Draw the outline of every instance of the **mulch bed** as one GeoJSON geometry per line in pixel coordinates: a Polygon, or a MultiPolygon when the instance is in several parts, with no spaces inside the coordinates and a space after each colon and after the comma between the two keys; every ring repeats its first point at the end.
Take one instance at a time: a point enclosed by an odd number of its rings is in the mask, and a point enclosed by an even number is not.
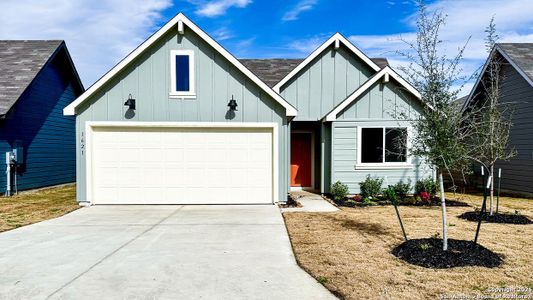
{"type": "MultiPolygon", "coordinates": [[[[358,202],[354,201],[341,203],[341,204],[337,203],[337,205],[349,207],[363,207],[375,205],[379,205],[383,206],[392,205],[392,202],[387,200],[377,200],[370,204],[362,202],[358,202]]],[[[415,202],[413,201],[406,200],[400,202],[399,206],[416,206],[421,207],[425,206],[430,207],[437,206],[441,206],[440,200],[428,202],[420,201],[415,202]]],[[[468,203],[456,200],[446,200],[446,207],[467,207],[471,206],[468,203]]]]}
{"type": "Polygon", "coordinates": [[[412,239],[399,245],[392,250],[393,255],[409,263],[427,268],[444,269],[458,267],[475,266],[479,266],[491,268],[497,267],[502,264],[503,260],[501,256],[478,244],[474,244],[473,241],[460,240],[452,239],[448,239],[448,251],[442,251],[442,239],[427,238],[425,239],[412,239]]]}
{"type": "MultiPolygon", "coordinates": [[[[415,203],[406,201],[400,203],[402,204],[399,205],[408,206],[441,206],[441,200],[437,199],[428,203],[428,202],[419,201],[415,203]]],[[[467,207],[471,206],[468,203],[456,200],[448,200],[448,198],[445,202],[447,207],[467,207]]]]}
{"type": "MultiPolygon", "coordinates": [[[[491,216],[487,211],[482,214],[482,221],[490,223],[514,224],[521,225],[525,225],[533,223],[527,216],[518,214],[504,214],[500,213],[496,214],[496,213],[491,216]]],[[[458,216],[460,218],[465,220],[478,222],[479,220],[480,213],[475,211],[469,211],[471,212],[466,212],[458,216]]]]}

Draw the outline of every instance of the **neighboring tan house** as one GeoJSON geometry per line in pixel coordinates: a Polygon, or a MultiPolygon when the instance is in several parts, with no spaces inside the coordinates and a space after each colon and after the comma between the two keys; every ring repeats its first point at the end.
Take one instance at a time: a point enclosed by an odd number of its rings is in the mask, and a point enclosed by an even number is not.
{"type": "Polygon", "coordinates": [[[0,154],[4,162],[5,175],[0,176],[0,191],[6,195],[19,190],[75,182],[75,118],[62,115],[62,109],[79,96],[84,90],[64,42],[37,40],[27,41],[1,40],[0,45],[0,154]]]}
{"type": "MultiPolygon", "coordinates": [[[[500,102],[509,104],[513,112],[511,121],[512,125],[509,143],[510,147],[516,151],[516,156],[508,161],[497,162],[496,169],[502,168],[501,188],[506,191],[524,194],[533,194],[533,119],[530,115],[533,111],[533,43],[497,43],[488,57],[502,60],[502,81],[500,85],[500,102]]],[[[483,99],[484,95],[483,81],[485,80],[485,73],[486,63],[470,94],[464,104],[463,109],[483,99]]]]}
{"type": "Polygon", "coordinates": [[[120,62],[63,111],[67,115],[76,115],[77,137],[77,198],[85,204],[253,204],[284,202],[291,188],[307,188],[326,193],[332,182],[340,180],[348,184],[352,193],[358,193],[358,183],[368,174],[386,177],[389,184],[432,176],[431,170],[392,141],[412,132],[408,121],[399,121],[394,117],[400,112],[415,118],[420,108],[419,93],[382,60],[372,61],[341,35],[336,34],[304,60],[238,60],[186,17],[180,13],[120,62]]]}

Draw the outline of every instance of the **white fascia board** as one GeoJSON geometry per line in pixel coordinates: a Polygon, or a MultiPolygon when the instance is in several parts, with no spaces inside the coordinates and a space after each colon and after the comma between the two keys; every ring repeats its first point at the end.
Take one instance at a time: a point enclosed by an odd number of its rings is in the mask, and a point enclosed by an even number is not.
{"type": "Polygon", "coordinates": [[[269,87],[225,49],[185,16],[183,13],[179,13],[138,47],[127,56],[95,83],[73,102],[62,110],[65,115],[75,115],[77,107],[84,101],[98,90],[127,66],[166,33],[170,30],[180,21],[199,36],[244,74],[281,105],[286,109],[286,116],[297,116],[297,110],[281,96],[269,87]]]}
{"type": "Polygon", "coordinates": [[[303,61],[294,69],[287,75],[278,83],[273,88],[276,92],[280,93],[281,88],[290,80],[309,64],[318,56],[334,43],[342,43],[359,58],[364,61],[367,65],[377,72],[380,70],[380,67],[348,40],[343,36],[339,33],[336,33],[314,51],[303,61]]]}
{"type": "Polygon", "coordinates": [[[380,71],[369,79],[354,92],[350,95],[329,113],[328,113],[324,119],[326,121],[333,121],[337,120],[337,115],[347,107],[360,96],[385,75],[391,76],[393,78],[403,87],[421,101],[421,96],[419,92],[410,84],[405,80],[391,68],[387,66],[380,71]]]}

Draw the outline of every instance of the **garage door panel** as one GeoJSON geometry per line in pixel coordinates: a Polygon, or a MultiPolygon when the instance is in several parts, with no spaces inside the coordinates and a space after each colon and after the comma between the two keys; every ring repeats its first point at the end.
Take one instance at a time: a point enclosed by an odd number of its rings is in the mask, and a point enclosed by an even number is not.
{"type": "Polygon", "coordinates": [[[93,197],[96,204],[118,204],[122,203],[141,204],[176,204],[271,203],[273,199],[272,190],[272,129],[202,128],[97,128],[93,134],[93,197]]]}

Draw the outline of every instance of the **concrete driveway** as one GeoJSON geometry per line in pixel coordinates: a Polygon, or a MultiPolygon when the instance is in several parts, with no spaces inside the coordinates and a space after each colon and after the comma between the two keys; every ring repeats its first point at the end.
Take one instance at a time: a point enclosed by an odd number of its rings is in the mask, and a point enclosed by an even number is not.
{"type": "Polygon", "coordinates": [[[0,234],[0,299],[56,298],[63,299],[291,299],[330,299],[334,297],[296,264],[285,227],[279,209],[274,206],[96,206],[81,209],[60,218],[24,227],[0,234]]]}

